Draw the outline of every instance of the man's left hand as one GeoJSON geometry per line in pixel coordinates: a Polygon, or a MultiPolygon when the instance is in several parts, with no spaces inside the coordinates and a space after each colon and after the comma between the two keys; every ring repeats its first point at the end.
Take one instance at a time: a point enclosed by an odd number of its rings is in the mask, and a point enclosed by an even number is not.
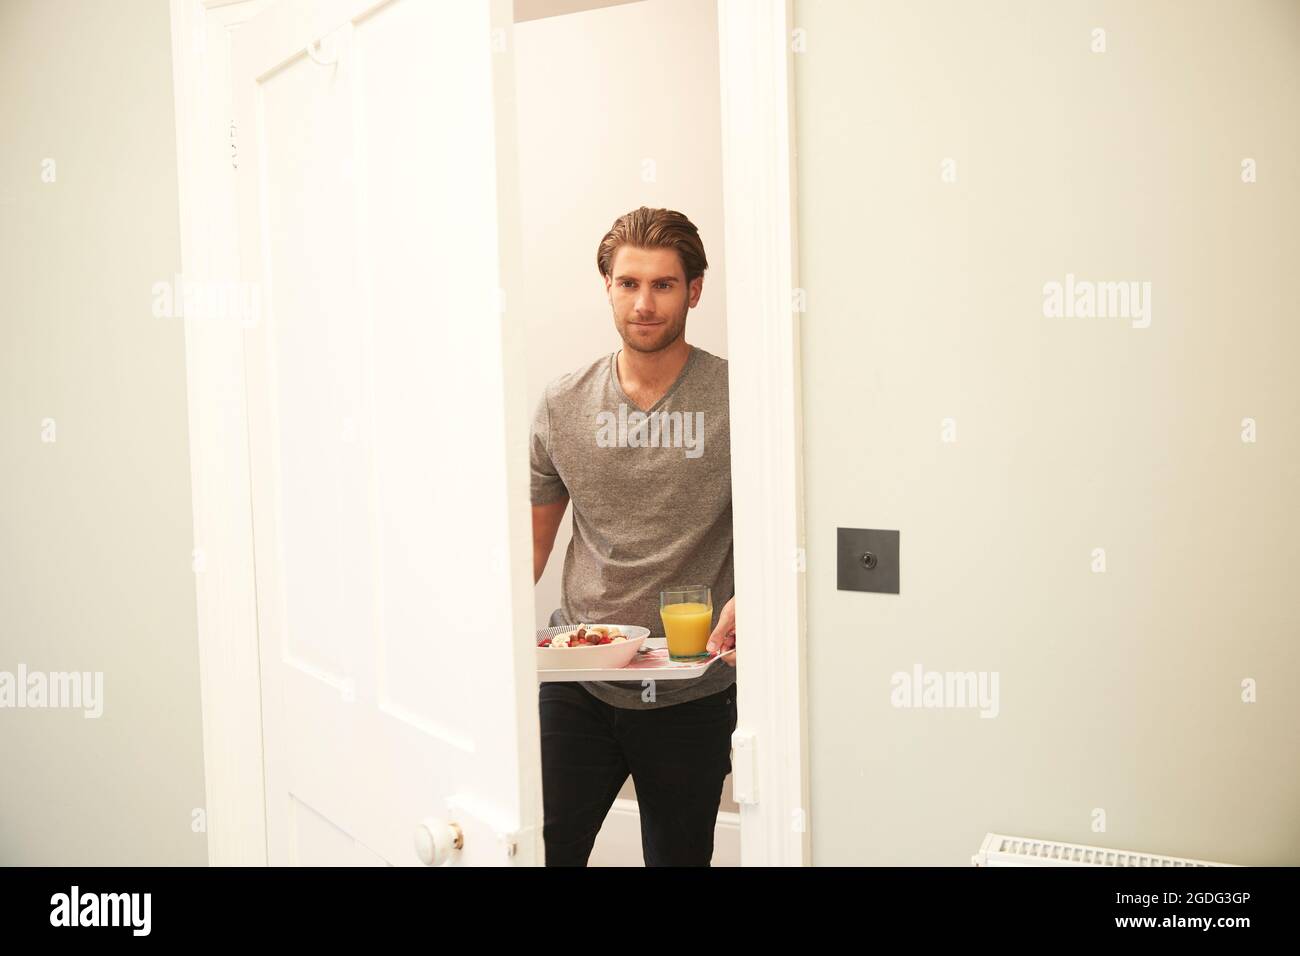
{"type": "Polygon", "coordinates": [[[723,660],[730,666],[736,667],[736,656],[735,597],[733,596],[726,604],[720,613],[718,623],[710,635],[706,649],[711,655],[715,652],[720,654],[732,650],[723,660]]]}

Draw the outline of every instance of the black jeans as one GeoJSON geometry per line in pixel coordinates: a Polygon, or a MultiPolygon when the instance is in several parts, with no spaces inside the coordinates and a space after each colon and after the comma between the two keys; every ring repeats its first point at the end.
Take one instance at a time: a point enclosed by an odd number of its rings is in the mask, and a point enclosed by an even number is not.
{"type": "Polygon", "coordinates": [[[647,866],[709,866],[712,855],[714,831],[725,777],[731,770],[730,739],[738,721],[734,686],[708,697],[649,710],[618,709],[595,698],[575,682],[543,682],[539,695],[544,807],[544,837],[546,866],[585,866],[603,821],[629,774],[633,777],[639,808],[644,861],[647,866]]]}

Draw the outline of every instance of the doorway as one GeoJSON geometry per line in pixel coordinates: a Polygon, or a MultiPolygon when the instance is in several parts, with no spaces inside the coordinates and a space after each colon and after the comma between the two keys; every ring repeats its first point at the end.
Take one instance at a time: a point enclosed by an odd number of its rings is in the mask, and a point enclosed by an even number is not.
{"type": "MultiPolygon", "coordinates": [[[[516,5],[515,48],[520,201],[529,405],[532,409],[549,381],[620,347],[595,263],[596,244],[616,217],[641,205],[680,210],[699,227],[709,261],[700,304],[688,314],[686,339],[709,353],[726,358],[726,269],[723,242],[722,170],[717,7],[712,0],[640,0],[618,4],[535,3],[516,5]]],[[[591,865],[641,865],[640,826],[633,782],[628,778],[591,853],[591,865]]],[[[573,524],[569,509],[536,592],[536,623],[543,628],[560,602],[560,578],[573,524]]],[[[740,865],[739,814],[729,774],[724,786],[712,865],[740,865]]]]}

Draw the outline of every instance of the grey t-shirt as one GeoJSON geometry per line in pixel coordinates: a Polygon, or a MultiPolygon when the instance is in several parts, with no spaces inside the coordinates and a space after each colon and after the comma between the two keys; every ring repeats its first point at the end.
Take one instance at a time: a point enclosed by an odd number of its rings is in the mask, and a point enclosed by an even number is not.
{"type": "MultiPolygon", "coordinates": [[[[570,496],[573,535],[564,560],[561,609],[551,623],[574,624],[584,622],[639,625],[662,638],[659,591],[678,586],[707,585],[712,588],[714,627],[722,607],[734,594],[728,375],[727,361],[694,346],[678,378],[652,409],[640,410],[620,388],[615,352],[549,383],[537,407],[530,440],[532,504],[547,504],[570,496]]],[[[582,682],[582,686],[602,701],[621,708],[653,709],[717,693],[735,683],[736,669],[718,660],[698,678],[653,681],[582,682]]]]}

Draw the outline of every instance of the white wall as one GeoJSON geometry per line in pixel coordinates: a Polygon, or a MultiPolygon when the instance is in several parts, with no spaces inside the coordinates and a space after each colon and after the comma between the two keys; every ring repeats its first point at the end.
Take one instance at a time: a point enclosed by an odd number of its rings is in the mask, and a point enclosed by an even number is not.
{"type": "Polygon", "coordinates": [[[813,858],[816,864],[966,864],[987,830],[1248,864],[1300,864],[1299,613],[1292,584],[1300,561],[1300,395],[1294,282],[1300,214],[1300,6],[1288,2],[999,3],[797,0],[795,23],[806,31],[807,51],[796,55],[801,283],[809,296],[803,334],[808,530],[808,609],[813,858]],[[920,663],[928,670],[1000,672],[1000,713],[891,707],[891,675],[920,663]],[[1077,278],[1152,282],[1152,321],[1043,317],[1043,283],[1077,278]],[[836,590],[835,527],[901,529],[901,595],[836,590]],[[1258,160],[1258,183],[1242,184],[1242,158],[1258,160]],[[1093,27],[1106,29],[1107,52],[1090,52],[1093,27]],[[1258,421],[1258,442],[1242,443],[1244,417],[1258,421]],[[1241,681],[1257,680],[1258,702],[1243,703],[1241,681]],[[941,161],[956,159],[957,182],[941,182],[941,161]],[[942,419],[956,420],[956,442],[941,441],[942,419]],[[1105,548],[1106,573],[1093,573],[1093,548],[1105,548]],[[1105,811],[1105,833],[1093,830],[1094,810],[1105,811]]]}
{"type": "MultiPolygon", "coordinates": [[[[712,353],[726,358],[717,23],[716,4],[710,0],[647,0],[515,24],[524,274],[527,301],[528,385],[530,414],[548,381],[622,347],[595,261],[598,244],[618,216],[642,205],[680,210],[698,226],[710,264],[699,304],[687,317],[686,340],[712,353]]],[[[543,627],[559,603],[563,561],[571,536],[572,508],[561,525],[549,563],[536,589],[536,621],[543,627]]],[[[736,810],[729,777],[723,793],[722,810],[736,810]]],[[[630,779],[620,795],[628,799],[635,794],[630,779]]]]}
{"type": "Polygon", "coordinates": [[[0,153],[0,385],[0,670],[103,672],[103,715],[93,720],[72,709],[0,709],[0,865],[204,865],[207,837],[191,830],[192,809],[204,806],[204,790],[194,594],[183,329],[179,321],[152,317],[152,284],[170,280],[180,266],[169,16],[167,0],[120,0],[114,3],[8,0],[0,5],[0,100],[5,118],[0,153]],[[54,159],[54,182],[41,181],[45,159],[54,159]],[[54,420],[53,442],[42,441],[44,420],[54,420]]]}

